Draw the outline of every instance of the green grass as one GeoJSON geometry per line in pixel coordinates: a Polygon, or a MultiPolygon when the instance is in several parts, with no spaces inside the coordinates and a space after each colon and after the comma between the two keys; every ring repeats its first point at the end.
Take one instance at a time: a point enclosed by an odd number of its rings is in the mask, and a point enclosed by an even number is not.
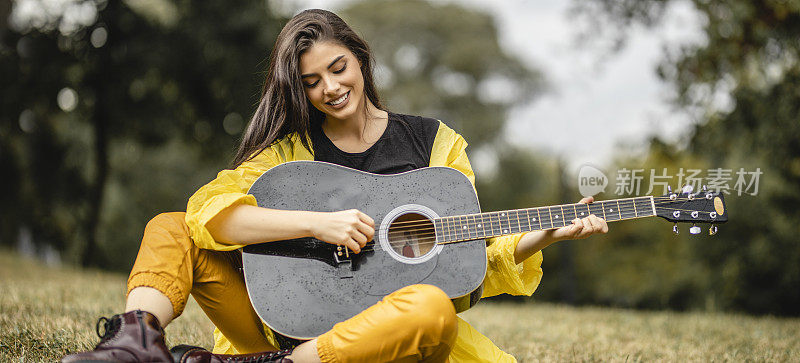
{"type": "MultiPolygon", "coordinates": [[[[645,312],[617,309],[590,307],[579,308],[549,304],[483,303],[461,315],[502,348],[523,361],[800,361],[800,319],[749,316],[730,314],[706,313],[645,312]]],[[[36,262],[0,250],[0,361],[53,361],[70,352],[91,349],[98,340],[94,331],[97,318],[120,312],[124,306],[123,294],[126,276],[96,271],[46,267],[36,262]]],[[[212,344],[212,325],[192,299],[184,314],[167,328],[168,344],[190,343],[210,348],[212,344]]]]}

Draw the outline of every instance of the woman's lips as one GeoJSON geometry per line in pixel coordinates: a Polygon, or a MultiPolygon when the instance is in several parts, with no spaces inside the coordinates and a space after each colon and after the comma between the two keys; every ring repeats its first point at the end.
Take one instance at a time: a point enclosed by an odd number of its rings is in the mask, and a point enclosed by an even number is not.
{"type": "Polygon", "coordinates": [[[327,104],[333,108],[337,109],[343,107],[348,103],[350,91],[347,92],[347,93],[333,101],[327,102],[325,103],[327,104]]]}

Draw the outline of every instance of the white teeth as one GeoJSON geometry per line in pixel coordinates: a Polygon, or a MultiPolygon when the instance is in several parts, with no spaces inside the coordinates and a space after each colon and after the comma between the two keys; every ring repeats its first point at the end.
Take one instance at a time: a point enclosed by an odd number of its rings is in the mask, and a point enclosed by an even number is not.
{"type": "Polygon", "coordinates": [[[337,99],[328,103],[332,104],[330,105],[337,105],[341,103],[346,99],[349,92],[348,92],[338,99],[337,99]]]}

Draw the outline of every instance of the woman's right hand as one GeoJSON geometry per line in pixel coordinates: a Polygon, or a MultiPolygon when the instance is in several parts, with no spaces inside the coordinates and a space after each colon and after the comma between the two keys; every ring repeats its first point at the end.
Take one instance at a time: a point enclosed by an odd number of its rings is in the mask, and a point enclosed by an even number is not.
{"type": "Polygon", "coordinates": [[[325,242],[337,245],[343,245],[350,249],[356,253],[360,253],[361,249],[374,237],[374,220],[367,215],[355,209],[348,210],[333,212],[314,212],[313,216],[310,220],[310,230],[312,237],[325,242]]]}

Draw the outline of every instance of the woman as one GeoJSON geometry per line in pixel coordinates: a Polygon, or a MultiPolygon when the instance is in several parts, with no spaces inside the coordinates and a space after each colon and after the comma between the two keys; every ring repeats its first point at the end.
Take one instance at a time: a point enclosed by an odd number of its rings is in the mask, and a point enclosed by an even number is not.
{"type": "MultiPolygon", "coordinates": [[[[290,351],[265,353],[294,345],[271,331],[260,320],[250,305],[240,271],[241,258],[237,250],[247,244],[306,237],[345,246],[357,254],[374,235],[375,221],[358,210],[323,212],[273,210],[259,207],[247,190],[262,173],[280,163],[295,160],[321,160],[375,173],[397,173],[427,166],[448,166],[459,170],[475,182],[465,151],[466,141],[438,120],[390,113],[381,106],[373,81],[371,56],[368,46],[335,14],[322,10],[307,10],[293,17],[282,30],[271,55],[269,69],[259,106],[245,133],[234,161],[235,170],[225,170],[191,197],[186,213],[161,214],[148,223],[139,254],[128,282],[127,312],[113,317],[106,324],[106,333],[95,351],[65,357],[64,361],[97,360],[168,360],[161,328],[181,313],[190,292],[216,326],[214,353],[186,345],[173,350],[177,358],[199,361],[242,360],[261,354],[266,361],[320,362],[348,361],[515,361],[457,316],[446,294],[430,285],[415,285],[399,289],[371,307],[315,339],[299,344],[290,351]]],[[[584,238],[592,234],[608,232],[606,223],[593,215],[559,229],[493,239],[487,248],[488,270],[484,285],[484,297],[503,293],[531,295],[541,278],[541,249],[558,240],[584,238]]]]}

